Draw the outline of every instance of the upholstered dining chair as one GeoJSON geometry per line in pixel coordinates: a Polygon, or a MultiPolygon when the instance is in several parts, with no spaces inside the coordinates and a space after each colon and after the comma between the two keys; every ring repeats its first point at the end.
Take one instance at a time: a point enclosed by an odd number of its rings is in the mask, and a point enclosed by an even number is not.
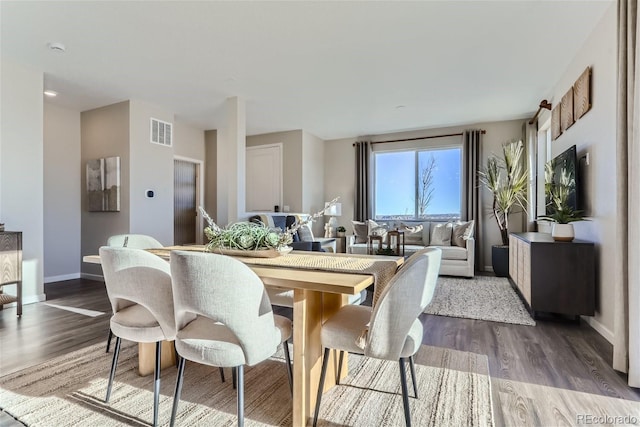
{"type": "Polygon", "coordinates": [[[289,352],[287,342],[291,335],[292,327],[289,319],[273,314],[270,302],[261,279],[248,267],[238,260],[222,255],[181,251],[172,251],[170,260],[174,299],[176,326],[176,348],[180,358],[170,425],[174,425],[180,398],[186,360],[213,366],[237,368],[237,408],[238,426],[244,426],[244,396],[243,365],[252,366],[272,356],[277,350],[278,345],[283,345],[290,386],[292,376],[289,352]]]}
{"type": "Polygon", "coordinates": [[[101,247],[99,251],[108,295],[113,311],[110,323],[113,334],[117,337],[105,400],[108,404],[111,393],[122,339],[146,343],[156,342],[156,356],[154,374],[154,387],[153,426],[157,426],[158,418],[161,360],[161,345],[163,340],[173,340],[175,336],[175,322],[170,267],[167,262],[153,254],[137,249],[110,247],[101,247]]]}
{"type": "Polygon", "coordinates": [[[330,349],[345,351],[384,360],[399,361],[404,412],[406,425],[410,426],[411,422],[406,374],[406,360],[410,362],[414,391],[417,399],[417,384],[413,362],[413,357],[418,351],[422,342],[423,332],[422,324],[418,318],[432,299],[440,267],[442,251],[437,248],[428,248],[415,253],[399,270],[383,291],[374,308],[358,305],[345,305],[322,325],[321,338],[324,353],[313,423],[314,427],[317,423],[330,349]]]}
{"type": "MultiPolygon", "coordinates": [[[[136,249],[145,249],[160,248],[164,246],[157,240],[151,236],[140,234],[122,234],[118,235],[114,235],[109,237],[107,241],[107,246],[114,247],[126,247],[136,249]]],[[[110,328],[108,336],[106,350],[107,354],[110,350],[110,347],[113,335],[113,334],[110,328]]]]}

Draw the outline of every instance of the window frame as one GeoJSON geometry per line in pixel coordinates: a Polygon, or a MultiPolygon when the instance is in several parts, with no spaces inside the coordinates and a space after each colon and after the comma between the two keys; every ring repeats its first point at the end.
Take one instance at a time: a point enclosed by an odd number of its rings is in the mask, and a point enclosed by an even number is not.
{"type": "Polygon", "coordinates": [[[372,147],[372,204],[371,210],[374,221],[392,221],[395,219],[383,219],[378,217],[376,210],[376,206],[377,190],[376,186],[377,168],[377,154],[400,152],[414,152],[414,213],[412,218],[408,219],[401,219],[407,221],[429,221],[429,218],[420,218],[418,215],[418,205],[419,175],[418,171],[419,167],[419,156],[421,152],[425,152],[454,149],[460,149],[460,157],[459,161],[460,171],[459,203],[460,207],[457,217],[440,218],[449,221],[462,218],[462,209],[466,183],[464,177],[464,148],[462,142],[458,137],[449,142],[433,143],[425,143],[425,140],[411,143],[393,143],[385,144],[385,147],[378,147],[374,144],[372,147]]]}

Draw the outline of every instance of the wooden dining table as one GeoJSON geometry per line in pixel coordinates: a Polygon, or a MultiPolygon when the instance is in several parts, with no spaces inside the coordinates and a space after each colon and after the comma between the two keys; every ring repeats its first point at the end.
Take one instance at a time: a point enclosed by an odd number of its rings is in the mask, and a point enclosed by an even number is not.
{"type": "MultiPolygon", "coordinates": [[[[277,266],[268,266],[253,264],[247,264],[261,279],[266,286],[293,289],[294,298],[293,305],[293,427],[306,426],[313,414],[320,376],[322,360],[321,327],[326,320],[348,302],[349,295],[355,295],[374,283],[374,277],[369,274],[348,272],[324,271],[277,266]]],[[[142,375],[153,372],[154,361],[153,344],[139,343],[139,370],[142,375]]],[[[304,254],[337,257],[366,258],[374,260],[393,261],[400,267],[405,258],[398,257],[309,252],[304,254]]],[[[333,387],[336,382],[338,352],[332,350],[327,370],[324,391],[333,387]]],[[[171,250],[203,250],[203,246],[173,246],[162,249],[171,250]]],[[[83,258],[83,262],[100,264],[100,255],[88,255],[83,258]]],[[[341,379],[348,375],[348,356],[344,356],[341,379]]],[[[237,257],[241,262],[243,257],[237,257]]]]}

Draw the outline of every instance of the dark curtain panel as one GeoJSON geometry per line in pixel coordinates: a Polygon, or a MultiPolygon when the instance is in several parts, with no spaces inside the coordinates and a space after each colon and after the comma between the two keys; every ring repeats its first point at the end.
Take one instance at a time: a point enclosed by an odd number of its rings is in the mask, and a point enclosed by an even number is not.
{"type": "Polygon", "coordinates": [[[368,141],[355,142],[355,158],[356,162],[355,173],[355,189],[354,212],[354,220],[359,221],[365,221],[371,218],[372,209],[371,184],[371,143],[368,141]]]}
{"type": "Polygon", "coordinates": [[[483,219],[481,210],[482,206],[480,199],[480,184],[478,174],[481,164],[481,158],[480,151],[482,134],[480,130],[468,130],[463,132],[463,171],[464,189],[465,193],[463,197],[461,213],[463,220],[475,220],[475,270],[483,269],[484,264],[484,260],[481,242],[482,242],[482,235],[483,219]]]}

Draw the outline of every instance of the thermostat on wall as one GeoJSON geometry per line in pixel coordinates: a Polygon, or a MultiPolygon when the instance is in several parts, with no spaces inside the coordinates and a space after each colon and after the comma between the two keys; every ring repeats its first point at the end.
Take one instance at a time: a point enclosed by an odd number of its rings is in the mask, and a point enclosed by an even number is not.
{"type": "Polygon", "coordinates": [[[145,192],[145,196],[148,198],[153,198],[155,194],[153,190],[146,190],[145,192]]]}

